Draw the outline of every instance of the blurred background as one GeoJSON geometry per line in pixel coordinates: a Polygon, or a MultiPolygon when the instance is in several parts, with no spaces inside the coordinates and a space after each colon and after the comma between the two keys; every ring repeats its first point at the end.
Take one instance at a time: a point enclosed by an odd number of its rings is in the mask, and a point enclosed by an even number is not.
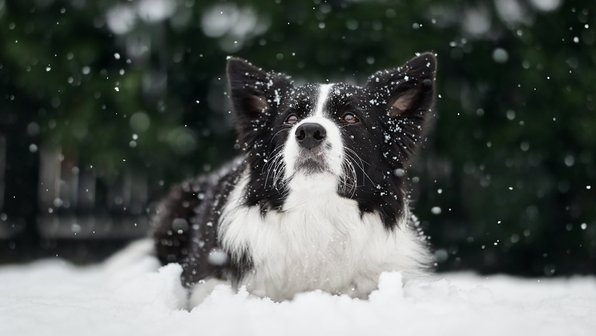
{"type": "Polygon", "coordinates": [[[396,1],[381,0],[241,1],[146,0],[130,1],[50,0],[0,0],[0,263],[24,262],[54,256],[82,264],[97,262],[135,238],[147,234],[147,216],[173,183],[216,167],[237,153],[227,97],[224,69],[227,54],[243,57],[262,67],[291,74],[296,81],[361,81],[376,70],[398,66],[418,52],[435,51],[439,60],[437,112],[434,129],[409,174],[415,210],[432,242],[440,271],[469,270],[485,273],[501,272],[527,276],[549,276],[596,273],[596,2],[592,0],[396,1]]]}

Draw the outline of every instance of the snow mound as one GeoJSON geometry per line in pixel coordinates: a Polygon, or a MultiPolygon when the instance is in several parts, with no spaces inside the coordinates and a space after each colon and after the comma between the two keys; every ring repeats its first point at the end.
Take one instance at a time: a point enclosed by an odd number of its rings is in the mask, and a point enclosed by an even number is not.
{"type": "Polygon", "coordinates": [[[300,294],[292,301],[279,303],[253,297],[244,291],[235,294],[228,286],[218,286],[204,302],[190,311],[178,308],[185,305],[187,295],[179,283],[180,265],[160,267],[155,259],[147,257],[138,260],[131,266],[116,271],[112,264],[81,268],[56,260],[0,268],[0,335],[111,335],[278,335],[478,335],[593,335],[596,327],[596,280],[591,277],[578,277],[567,279],[524,280],[505,276],[482,277],[470,274],[442,274],[403,285],[400,273],[382,274],[378,290],[372,293],[368,301],[318,292],[300,294]]]}

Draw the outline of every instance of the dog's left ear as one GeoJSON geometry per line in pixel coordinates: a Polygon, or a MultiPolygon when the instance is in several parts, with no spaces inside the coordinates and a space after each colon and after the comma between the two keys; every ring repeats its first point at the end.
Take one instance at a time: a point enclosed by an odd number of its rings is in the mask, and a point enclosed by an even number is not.
{"type": "Polygon", "coordinates": [[[394,69],[379,71],[368,79],[366,86],[372,92],[381,100],[386,103],[387,114],[392,117],[410,117],[414,114],[423,114],[431,108],[434,102],[435,88],[436,57],[431,53],[424,53],[406,62],[403,66],[394,69]]]}
{"type": "Polygon", "coordinates": [[[388,148],[384,155],[399,167],[403,167],[409,160],[414,151],[423,138],[426,122],[433,106],[435,94],[436,57],[430,53],[424,53],[406,62],[403,66],[389,70],[379,71],[368,79],[366,86],[372,96],[372,101],[383,110],[381,116],[387,131],[392,136],[385,139],[385,144],[388,148]]]}
{"type": "Polygon", "coordinates": [[[229,92],[241,139],[249,133],[257,129],[260,125],[264,125],[263,121],[274,115],[282,99],[292,87],[292,85],[289,77],[280,73],[267,72],[242,59],[233,57],[227,58],[227,75],[229,87],[229,92]]]}

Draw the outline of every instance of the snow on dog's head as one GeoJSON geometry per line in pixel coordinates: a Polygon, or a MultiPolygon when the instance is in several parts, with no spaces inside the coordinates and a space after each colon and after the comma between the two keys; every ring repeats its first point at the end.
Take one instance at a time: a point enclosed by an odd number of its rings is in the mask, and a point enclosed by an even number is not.
{"type": "Polygon", "coordinates": [[[397,216],[403,212],[405,199],[402,189],[403,173],[414,150],[423,138],[424,125],[433,105],[436,61],[432,54],[426,53],[412,59],[401,67],[377,72],[361,87],[343,83],[294,85],[289,76],[262,70],[241,59],[229,57],[227,69],[231,97],[242,148],[245,152],[250,169],[250,179],[246,194],[247,205],[260,205],[263,212],[282,209],[287,195],[297,189],[315,192],[331,192],[356,200],[362,212],[379,212],[387,228],[395,225],[397,216]]]}

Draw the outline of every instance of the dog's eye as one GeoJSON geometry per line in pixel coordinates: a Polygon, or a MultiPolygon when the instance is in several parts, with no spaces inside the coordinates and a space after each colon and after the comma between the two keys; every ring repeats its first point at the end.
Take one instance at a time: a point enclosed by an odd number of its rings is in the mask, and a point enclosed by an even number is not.
{"type": "Polygon", "coordinates": [[[294,125],[298,120],[297,116],[293,114],[291,114],[286,118],[285,123],[287,125],[294,125]]]}
{"type": "Polygon", "coordinates": [[[354,124],[359,122],[360,120],[354,114],[350,113],[346,113],[342,116],[342,120],[348,124],[354,124]]]}

